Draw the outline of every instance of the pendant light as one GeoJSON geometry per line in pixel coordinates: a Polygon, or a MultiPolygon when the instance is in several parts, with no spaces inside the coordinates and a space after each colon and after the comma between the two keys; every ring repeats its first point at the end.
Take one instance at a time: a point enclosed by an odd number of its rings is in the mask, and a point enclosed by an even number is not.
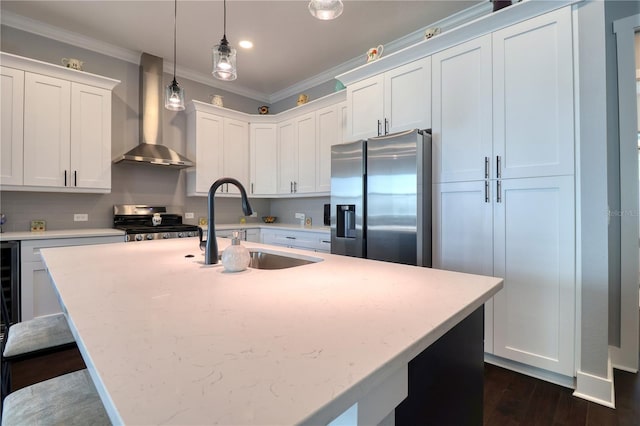
{"type": "Polygon", "coordinates": [[[184,91],[178,84],[176,80],[176,40],[177,18],[177,0],[174,0],[174,66],[173,79],[172,83],[167,86],[165,90],[165,108],[174,111],[180,111],[185,109],[184,98],[184,91]]]}
{"type": "Polygon", "coordinates": [[[343,10],[343,4],[342,0],[311,0],[308,5],[308,8],[311,14],[318,19],[323,20],[330,20],[334,19],[338,17],[342,14],[343,10]]]}
{"type": "Polygon", "coordinates": [[[213,51],[213,69],[212,73],[215,78],[226,81],[231,81],[237,79],[236,60],[236,49],[230,46],[226,38],[226,0],[224,0],[224,12],[223,33],[223,37],[219,45],[214,46],[213,51]]]}

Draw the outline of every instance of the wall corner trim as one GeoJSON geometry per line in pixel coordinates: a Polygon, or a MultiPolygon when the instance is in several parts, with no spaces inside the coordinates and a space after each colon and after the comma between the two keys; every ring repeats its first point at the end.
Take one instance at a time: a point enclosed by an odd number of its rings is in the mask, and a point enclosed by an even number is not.
{"type": "Polygon", "coordinates": [[[612,363],[609,356],[607,377],[602,377],[583,372],[578,369],[576,376],[576,389],[572,395],[601,405],[615,409],[615,394],[612,363]]]}

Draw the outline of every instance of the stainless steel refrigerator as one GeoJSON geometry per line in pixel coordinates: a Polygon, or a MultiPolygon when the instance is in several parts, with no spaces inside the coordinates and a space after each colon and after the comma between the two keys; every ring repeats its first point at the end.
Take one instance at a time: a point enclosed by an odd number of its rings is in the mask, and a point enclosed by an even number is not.
{"type": "Polygon", "coordinates": [[[417,129],[345,144],[332,145],[331,157],[331,253],[420,266],[431,266],[431,131],[417,129]]]}

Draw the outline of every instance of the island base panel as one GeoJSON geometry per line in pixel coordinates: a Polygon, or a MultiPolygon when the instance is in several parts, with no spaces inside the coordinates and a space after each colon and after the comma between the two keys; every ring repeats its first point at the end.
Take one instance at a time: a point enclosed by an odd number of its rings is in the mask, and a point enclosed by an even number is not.
{"type": "Polygon", "coordinates": [[[483,425],[483,372],[484,368],[483,319],[483,307],[480,307],[410,362],[408,368],[408,397],[395,408],[395,426],[426,424],[483,425]]]}

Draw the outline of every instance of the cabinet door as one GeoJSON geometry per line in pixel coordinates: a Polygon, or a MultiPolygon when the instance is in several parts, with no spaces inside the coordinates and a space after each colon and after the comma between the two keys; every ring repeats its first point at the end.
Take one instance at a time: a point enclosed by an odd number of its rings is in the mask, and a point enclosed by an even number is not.
{"type": "Polygon", "coordinates": [[[297,153],[296,130],[296,124],[294,120],[288,120],[278,125],[278,193],[283,194],[293,193],[293,184],[296,179],[297,161],[298,163],[297,153]]]}
{"type": "MultiPolygon", "coordinates": [[[[237,179],[245,188],[245,190],[249,190],[249,138],[248,123],[238,120],[225,118],[223,135],[224,139],[223,158],[223,173],[224,177],[231,177],[237,179]]],[[[228,185],[227,193],[240,194],[240,190],[233,185],[228,185]]]]}
{"type": "Polygon", "coordinates": [[[203,194],[207,194],[211,185],[222,176],[223,136],[223,118],[216,115],[199,112],[195,112],[195,119],[194,130],[187,140],[190,147],[191,145],[190,153],[196,153],[191,157],[196,163],[195,172],[191,172],[190,178],[196,181],[189,184],[189,191],[193,196],[196,193],[203,194]]]}
{"type": "Polygon", "coordinates": [[[250,138],[250,186],[249,190],[252,195],[272,195],[277,193],[277,132],[275,124],[268,124],[252,123],[250,126],[251,131],[250,138]]]}
{"type": "Polygon", "coordinates": [[[331,170],[331,145],[342,143],[342,136],[341,121],[342,121],[340,105],[323,108],[317,111],[316,153],[316,163],[317,169],[316,188],[317,192],[330,192],[331,170]]]}
{"type": "Polygon", "coordinates": [[[389,71],[384,74],[384,133],[392,133],[412,129],[424,129],[431,128],[431,57],[427,57],[389,71]]]}
{"type": "Polygon", "coordinates": [[[38,317],[62,312],[54,287],[43,262],[23,262],[21,266],[21,289],[23,293],[21,296],[21,313],[23,321],[38,317]]]}
{"type": "Polygon", "coordinates": [[[294,181],[294,193],[311,193],[316,191],[315,182],[316,184],[316,113],[312,112],[297,118],[297,122],[296,126],[297,130],[296,134],[297,138],[297,177],[294,181]]]}
{"type": "Polygon", "coordinates": [[[494,93],[494,155],[500,158],[502,178],[562,175],[572,174],[574,170],[573,69],[571,9],[564,8],[557,11],[534,18],[493,33],[494,93]]]}
{"type": "Polygon", "coordinates": [[[433,118],[432,138],[433,146],[434,182],[470,181],[484,179],[492,166],[489,162],[492,157],[492,91],[491,36],[487,35],[456,46],[433,55],[433,102],[432,106],[433,118]]]}
{"type": "MultiPolygon", "coordinates": [[[[493,276],[493,205],[489,193],[490,189],[485,181],[433,184],[433,267],[452,271],[493,276]]],[[[493,353],[493,301],[485,302],[485,352],[493,353]]]]}
{"type": "Polygon", "coordinates": [[[0,74],[1,82],[0,91],[2,95],[0,101],[1,120],[0,125],[0,185],[23,185],[23,116],[24,94],[24,71],[0,66],[0,74]]]}
{"type": "Polygon", "coordinates": [[[25,73],[24,130],[24,184],[49,187],[62,187],[69,186],[70,180],[70,82],[37,74],[25,73]]]}
{"type": "Polygon", "coordinates": [[[382,130],[384,111],[383,113],[384,79],[384,75],[381,74],[356,83],[347,87],[347,98],[348,114],[347,125],[349,140],[354,141],[361,139],[378,136],[382,130]]]}
{"type": "Polygon", "coordinates": [[[111,189],[111,91],[77,83],[71,83],[71,163],[70,172],[71,178],[69,184],[74,187],[107,189],[111,189]]]}
{"type": "Polygon", "coordinates": [[[574,370],[575,266],[574,182],[572,176],[561,176],[524,179],[510,179],[501,181],[500,199],[494,205],[494,275],[504,278],[504,288],[494,296],[494,349],[496,355],[572,377],[574,370]]]}

